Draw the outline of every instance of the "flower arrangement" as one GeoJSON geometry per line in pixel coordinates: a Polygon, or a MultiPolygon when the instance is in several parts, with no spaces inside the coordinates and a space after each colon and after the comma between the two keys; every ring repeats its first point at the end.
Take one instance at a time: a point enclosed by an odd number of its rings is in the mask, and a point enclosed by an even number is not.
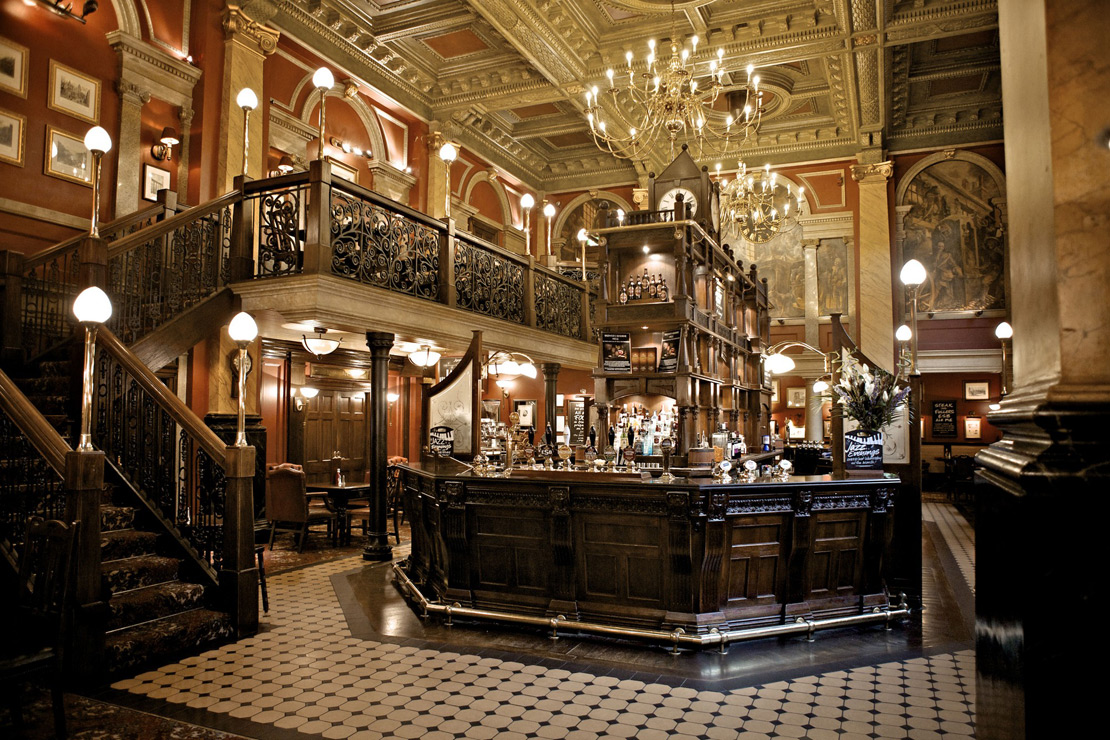
{"type": "Polygon", "coordinates": [[[896,376],[880,368],[871,369],[865,364],[861,364],[850,354],[846,354],[841,367],[841,380],[831,389],[838,398],[845,416],[856,421],[861,430],[877,431],[892,422],[898,408],[905,402],[910,390],[909,386],[898,386],[901,375],[896,376]]]}

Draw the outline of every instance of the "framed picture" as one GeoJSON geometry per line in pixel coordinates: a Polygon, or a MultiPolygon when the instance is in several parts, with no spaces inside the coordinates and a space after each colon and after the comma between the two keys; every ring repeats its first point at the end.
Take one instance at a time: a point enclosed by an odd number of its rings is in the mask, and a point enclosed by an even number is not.
{"type": "Polygon", "coordinates": [[[971,416],[965,418],[965,439],[970,440],[976,440],[981,439],[981,419],[978,417],[969,417],[971,416]]]}
{"type": "Polygon", "coordinates": [[[28,66],[29,54],[28,49],[5,38],[0,37],[0,89],[23,98],[27,98],[28,80],[28,66]]]}
{"type": "Polygon", "coordinates": [[[18,166],[23,166],[23,157],[26,121],[24,116],[0,109],[0,160],[18,166]]]}
{"type": "Polygon", "coordinates": [[[523,428],[528,427],[534,427],[536,423],[537,413],[537,401],[533,400],[519,400],[514,402],[514,409],[519,417],[519,426],[523,428]]]}
{"type": "Polygon", "coordinates": [[[806,392],[805,387],[787,388],[787,408],[805,408],[806,392]]]}
{"type": "Polygon", "coordinates": [[[989,400],[989,383],[986,381],[964,381],[965,400],[989,400]]]}
{"type": "Polygon", "coordinates": [[[50,68],[50,83],[48,107],[94,124],[98,122],[100,101],[100,81],[82,74],[51,59],[50,68]]]}
{"type": "Polygon", "coordinates": [[[48,125],[45,152],[44,174],[86,185],[91,187],[93,159],[91,153],[85,148],[83,139],[48,125]]]}
{"type": "Polygon", "coordinates": [[[143,198],[152,201],[157,201],[157,196],[159,190],[166,189],[170,189],[170,171],[149,164],[145,164],[143,178],[143,198]]]}
{"type": "Polygon", "coordinates": [[[482,400],[481,405],[481,419],[490,419],[494,421],[500,421],[500,409],[501,399],[492,399],[490,400],[482,400]]]}
{"type": "Polygon", "coordinates": [[[333,176],[337,177],[352,183],[358,184],[358,171],[354,168],[342,162],[329,158],[331,164],[333,176]]]}
{"type": "Polygon", "coordinates": [[[778,403],[780,396],[779,394],[780,388],[778,379],[771,379],[771,392],[772,390],[771,401],[773,403],[778,403]]]}
{"type": "Polygon", "coordinates": [[[564,405],[564,394],[556,394],[556,405],[555,403],[557,409],[562,409],[564,405]]]}

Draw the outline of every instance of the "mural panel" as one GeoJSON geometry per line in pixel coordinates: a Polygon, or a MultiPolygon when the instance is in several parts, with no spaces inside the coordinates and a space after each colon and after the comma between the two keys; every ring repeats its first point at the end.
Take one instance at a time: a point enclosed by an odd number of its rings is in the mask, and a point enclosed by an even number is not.
{"type": "Polygon", "coordinates": [[[998,201],[1001,195],[1000,186],[988,172],[973,162],[954,160],[934,163],[913,177],[900,205],[911,207],[904,217],[903,256],[905,260],[917,259],[925,266],[929,278],[919,291],[919,308],[926,312],[1005,309],[1004,261],[1006,234],[1004,219],[998,201]]]}
{"type": "Polygon", "coordinates": [[[756,246],[756,262],[760,277],[768,279],[768,298],[772,305],[770,312],[771,318],[805,318],[805,267],[803,250],[801,242],[802,228],[796,228],[779,234],[764,244],[756,246]]]}
{"type": "Polygon", "coordinates": [[[822,240],[817,250],[818,312],[820,316],[827,316],[834,312],[848,315],[848,268],[847,247],[844,238],[822,240]]]}

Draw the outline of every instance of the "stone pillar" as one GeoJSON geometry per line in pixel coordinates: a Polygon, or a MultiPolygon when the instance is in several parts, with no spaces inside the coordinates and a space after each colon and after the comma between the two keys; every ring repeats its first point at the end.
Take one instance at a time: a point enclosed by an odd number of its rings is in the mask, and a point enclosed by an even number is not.
{"type": "Polygon", "coordinates": [[[1009,271],[1014,361],[1013,389],[989,420],[1004,431],[1004,439],[977,455],[982,485],[976,487],[977,738],[1079,737],[1101,713],[1101,684],[1073,671],[1077,661],[1097,667],[1102,653],[1061,632],[1061,615],[1092,616],[1103,581],[1090,567],[1104,560],[1105,492],[1110,484],[1110,462],[1105,427],[1110,411],[1110,303],[1103,297],[1110,280],[1110,251],[1106,247],[1107,215],[1110,211],[1110,154],[1107,126],[1110,121],[1110,63],[1105,51],[1110,35],[1110,19],[1101,0],[1076,0],[1066,3],[1029,1],[999,4],[1002,89],[1008,108],[1021,114],[1004,120],[1009,211],[1009,271]]]}
{"type": "Polygon", "coordinates": [[[817,250],[821,244],[819,239],[804,239],[802,243],[804,259],[805,342],[814,347],[818,347],[820,342],[818,319],[819,315],[818,292],[817,250]]]}
{"type": "Polygon", "coordinates": [[[449,196],[448,189],[448,171],[446,166],[439,156],[439,150],[447,140],[440,131],[430,131],[427,140],[428,171],[425,179],[427,184],[427,214],[433,218],[440,219],[447,218],[446,202],[449,196]]]}
{"type": "Polygon", "coordinates": [[[874,363],[889,371],[893,370],[894,346],[891,247],[890,237],[888,183],[893,167],[890,161],[852,166],[852,176],[859,184],[860,198],[859,295],[859,347],[874,363]]]}
{"type": "Polygon", "coordinates": [[[387,519],[388,499],[387,490],[388,382],[389,353],[394,343],[394,334],[385,332],[366,332],[366,339],[371,355],[370,427],[368,445],[368,463],[371,489],[368,541],[363,554],[364,560],[387,561],[392,559],[392,550],[388,542],[387,519]]]}
{"type": "Polygon", "coordinates": [[[210,195],[217,196],[231,191],[234,186],[233,179],[243,172],[244,143],[243,138],[243,111],[236,102],[239,91],[249,86],[258,96],[259,107],[251,113],[248,132],[250,147],[247,175],[254,180],[263,176],[263,164],[268,147],[262,137],[264,116],[268,114],[263,82],[264,59],[275,51],[279,33],[263,26],[249,16],[237,5],[229,4],[225,10],[223,25],[225,32],[224,52],[225,56],[221,89],[220,120],[218,136],[217,176],[216,180],[218,192],[210,195]]]}
{"type": "MultiPolygon", "coordinates": [[[[550,425],[554,434],[556,430],[555,418],[557,414],[557,380],[561,367],[561,363],[542,363],[541,368],[544,380],[544,409],[545,423],[550,425]]],[[[542,438],[546,429],[540,429],[538,438],[542,438]]]]}
{"type": "Polygon", "coordinates": [[[823,438],[823,418],[822,411],[824,400],[823,396],[813,392],[811,379],[807,379],[805,405],[805,437],[807,441],[821,442],[823,438]]]}
{"type": "Polygon", "coordinates": [[[191,126],[195,111],[190,107],[185,106],[180,109],[179,114],[180,125],[179,130],[181,141],[178,151],[174,155],[177,160],[177,194],[179,203],[189,203],[188,199],[191,133],[191,126]]]}
{"type": "Polygon", "coordinates": [[[142,159],[141,142],[142,108],[152,97],[148,91],[134,84],[119,82],[117,86],[121,106],[116,158],[118,165],[118,175],[116,179],[116,190],[113,211],[115,218],[134,212],[140,205],[142,179],[141,174],[132,171],[131,167],[138,167],[142,159]]]}

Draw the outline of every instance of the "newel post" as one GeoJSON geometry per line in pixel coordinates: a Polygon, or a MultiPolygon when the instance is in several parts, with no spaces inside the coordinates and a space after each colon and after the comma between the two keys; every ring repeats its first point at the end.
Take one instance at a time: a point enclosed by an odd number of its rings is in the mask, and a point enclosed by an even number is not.
{"type": "Polygon", "coordinates": [[[329,274],[331,270],[332,255],[331,244],[331,184],[332,178],[330,164],[326,159],[317,159],[309,162],[309,177],[306,234],[303,261],[303,274],[329,274]]]}
{"type": "Polygon", "coordinates": [[[251,446],[227,446],[225,455],[226,491],[224,526],[223,558],[219,578],[220,590],[224,606],[232,616],[239,636],[251,634],[258,630],[258,573],[254,553],[254,523],[253,484],[256,450],[251,446]]]}
{"type": "Polygon", "coordinates": [[[78,523],[77,540],[75,547],[73,638],[70,658],[67,662],[83,679],[97,679],[104,664],[104,639],[107,620],[107,604],[102,597],[101,578],[101,517],[100,506],[104,483],[104,469],[105,457],[102,451],[68,451],[65,458],[66,520],[78,523]]]}
{"type": "MultiPolygon", "coordinates": [[[[241,197],[233,207],[231,239],[228,260],[229,281],[234,282],[251,279],[255,268],[253,256],[254,226],[254,201],[241,197]]],[[[249,178],[241,175],[234,178],[234,189],[242,194],[249,178]]]]}
{"type": "Polygon", "coordinates": [[[85,235],[78,246],[78,259],[79,263],[78,282],[78,291],[93,286],[101,287],[111,296],[108,284],[108,242],[102,238],[85,235]]]}
{"type": "Polygon", "coordinates": [[[535,286],[536,282],[535,259],[530,253],[527,257],[527,263],[525,275],[524,294],[525,325],[531,327],[537,327],[536,297],[535,286]]]}
{"type": "Polygon", "coordinates": [[[455,280],[455,266],[456,232],[454,219],[448,218],[445,222],[445,229],[440,232],[440,238],[437,281],[438,302],[452,308],[457,307],[457,294],[455,280]]]}
{"type": "Polygon", "coordinates": [[[21,361],[23,357],[22,346],[22,276],[24,264],[24,255],[20,252],[4,250],[0,252],[0,360],[6,363],[21,361]]]}
{"type": "Polygon", "coordinates": [[[592,336],[592,332],[590,320],[590,290],[588,282],[583,282],[581,292],[581,328],[580,339],[584,341],[591,341],[592,336]]]}

